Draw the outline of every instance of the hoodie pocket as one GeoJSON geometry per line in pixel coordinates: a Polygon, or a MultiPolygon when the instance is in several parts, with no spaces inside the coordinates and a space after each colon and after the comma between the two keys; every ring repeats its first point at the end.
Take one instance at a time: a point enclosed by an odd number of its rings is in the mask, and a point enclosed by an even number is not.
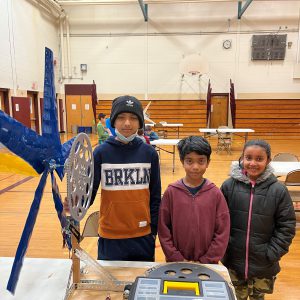
{"type": "Polygon", "coordinates": [[[100,224],[103,229],[120,234],[127,234],[125,233],[144,231],[145,228],[149,227],[150,221],[150,214],[148,201],[145,201],[145,199],[141,199],[143,200],[135,201],[117,202],[111,201],[109,205],[107,210],[103,213],[100,220],[100,224]]]}

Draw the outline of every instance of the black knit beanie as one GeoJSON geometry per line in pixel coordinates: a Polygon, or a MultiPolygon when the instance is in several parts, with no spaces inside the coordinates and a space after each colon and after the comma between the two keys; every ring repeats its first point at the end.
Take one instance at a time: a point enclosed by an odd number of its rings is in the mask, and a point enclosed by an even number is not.
{"type": "Polygon", "coordinates": [[[144,118],[142,105],[138,99],[132,96],[124,95],[126,96],[120,96],[113,100],[111,112],[110,117],[111,125],[114,129],[115,128],[114,124],[117,117],[120,113],[122,113],[126,112],[135,114],[138,117],[140,129],[144,127],[144,118]]]}

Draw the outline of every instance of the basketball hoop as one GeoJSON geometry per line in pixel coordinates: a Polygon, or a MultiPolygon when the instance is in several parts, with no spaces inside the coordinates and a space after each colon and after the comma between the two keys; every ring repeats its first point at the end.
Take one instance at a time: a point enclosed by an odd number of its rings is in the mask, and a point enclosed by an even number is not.
{"type": "Polygon", "coordinates": [[[192,54],[185,57],[184,58],[181,62],[179,68],[180,68],[180,72],[182,76],[187,75],[193,76],[197,75],[201,75],[208,72],[208,65],[206,61],[203,57],[198,54],[192,54]]]}
{"type": "Polygon", "coordinates": [[[198,71],[189,71],[188,74],[192,76],[198,75],[201,73],[198,71]]]}

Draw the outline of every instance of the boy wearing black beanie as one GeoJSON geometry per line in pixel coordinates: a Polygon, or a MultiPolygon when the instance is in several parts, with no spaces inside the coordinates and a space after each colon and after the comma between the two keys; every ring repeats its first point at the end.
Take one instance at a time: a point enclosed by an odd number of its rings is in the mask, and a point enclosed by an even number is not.
{"type": "Polygon", "coordinates": [[[101,193],[98,250],[98,259],[107,260],[148,261],[154,261],[155,239],[157,232],[158,212],[161,199],[161,184],[158,155],[153,147],[144,143],[141,139],[136,137],[138,129],[144,127],[143,109],[139,100],[132,96],[120,96],[113,101],[110,117],[112,127],[116,129],[117,137],[110,137],[106,142],[94,150],[94,183],[91,203],[93,203],[101,181],[101,193]]]}

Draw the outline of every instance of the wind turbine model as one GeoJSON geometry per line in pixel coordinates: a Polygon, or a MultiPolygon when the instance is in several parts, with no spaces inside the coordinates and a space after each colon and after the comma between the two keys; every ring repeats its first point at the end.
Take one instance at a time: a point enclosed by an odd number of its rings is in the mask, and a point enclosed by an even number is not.
{"type": "Polygon", "coordinates": [[[88,139],[81,134],[75,138],[61,144],[58,128],[57,117],[57,109],[55,95],[53,61],[53,54],[51,50],[46,47],[45,52],[44,102],[44,106],[42,118],[42,136],[37,133],[6,114],[0,110],[0,142],[4,145],[12,152],[27,162],[41,177],[35,192],[34,198],[21,237],[16,253],[10,277],[6,288],[14,295],[23,262],[30,240],[39,210],[48,175],[51,176],[53,200],[59,221],[61,225],[63,237],[69,249],[72,249],[70,232],[69,228],[70,224],[63,211],[63,205],[54,174],[55,171],[62,181],[66,171],[68,176],[68,197],[70,209],[73,218],[78,221],[84,216],[88,207],[92,188],[93,176],[93,167],[92,148],[88,139]],[[64,164],[68,158],[66,169],[64,164]]]}

